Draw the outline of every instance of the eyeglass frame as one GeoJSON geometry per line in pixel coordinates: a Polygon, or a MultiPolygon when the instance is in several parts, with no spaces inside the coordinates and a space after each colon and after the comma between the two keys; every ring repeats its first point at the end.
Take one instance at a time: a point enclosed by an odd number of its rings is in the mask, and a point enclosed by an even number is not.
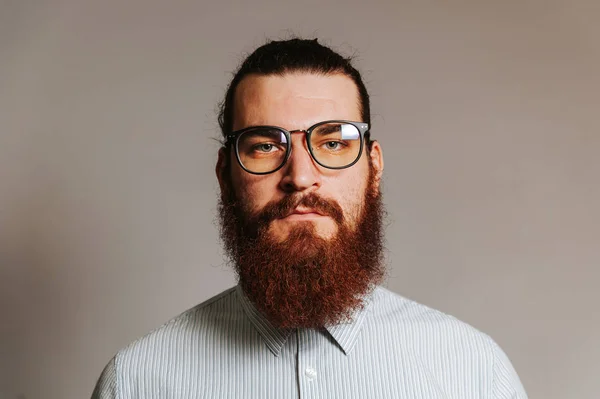
{"type": "Polygon", "coordinates": [[[292,133],[304,133],[309,154],[314,161],[319,165],[327,169],[338,170],[349,168],[355,164],[360,160],[366,141],[370,141],[370,124],[364,122],[360,122],[344,120],[327,120],[316,123],[307,129],[299,129],[289,131],[281,127],[272,125],[265,125],[251,126],[237,130],[227,135],[225,145],[235,144],[235,152],[238,163],[242,169],[251,174],[258,175],[265,175],[274,173],[281,169],[288,161],[292,151],[292,133]],[[330,123],[339,123],[352,125],[358,130],[360,137],[360,148],[355,160],[351,163],[345,166],[339,167],[333,167],[327,166],[318,161],[314,155],[310,139],[313,130],[320,126],[330,123]],[[241,134],[254,129],[276,129],[280,131],[286,136],[287,142],[285,158],[277,168],[268,172],[255,172],[251,171],[244,166],[240,158],[238,143],[237,141],[241,134]]]}

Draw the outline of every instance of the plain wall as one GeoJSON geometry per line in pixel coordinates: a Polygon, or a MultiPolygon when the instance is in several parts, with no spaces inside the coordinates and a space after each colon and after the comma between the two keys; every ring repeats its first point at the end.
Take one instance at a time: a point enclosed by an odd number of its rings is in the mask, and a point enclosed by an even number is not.
{"type": "Polygon", "coordinates": [[[118,349],[190,307],[236,283],[222,253],[215,224],[217,187],[214,171],[218,133],[216,106],[242,56],[269,38],[287,38],[290,33],[318,37],[347,55],[354,54],[372,95],[373,135],[383,144],[385,159],[384,196],[388,211],[387,242],[390,276],[386,284],[391,290],[456,316],[491,335],[509,355],[531,398],[600,398],[599,238],[600,234],[600,1],[301,1],[285,3],[277,0],[245,1],[13,1],[0,2],[0,398],[54,399],[89,397],[102,368],[118,349]]]}

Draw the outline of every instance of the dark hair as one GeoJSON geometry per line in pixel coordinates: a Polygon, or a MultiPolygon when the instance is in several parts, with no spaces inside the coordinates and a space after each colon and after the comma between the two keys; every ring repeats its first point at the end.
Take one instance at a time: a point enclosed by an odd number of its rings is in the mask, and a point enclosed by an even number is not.
{"type": "Polygon", "coordinates": [[[330,48],[318,43],[317,39],[310,40],[295,38],[290,40],[280,41],[271,41],[257,49],[246,58],[237,71],[228,87],[224,100],[220,105],[218,121],[224,138],[232,132],[234,111],[233,107],[235,91],[242,79],[250,74],[267,75],[281,75],[291,72],[309,72],[323,74],[341,73],[351,78],[358,88],[362,122],[370,123],[370,109],[369,96],[360,74],[351,64],[351,58],[345,58],[330,48]]]}

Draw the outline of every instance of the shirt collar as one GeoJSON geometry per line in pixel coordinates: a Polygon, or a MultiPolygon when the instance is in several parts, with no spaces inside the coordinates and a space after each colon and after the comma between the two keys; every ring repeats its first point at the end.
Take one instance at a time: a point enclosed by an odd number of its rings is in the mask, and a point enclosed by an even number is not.
{"type": "MultiPolygon", "coordinates": [[[[265,344],[274,355],[278,356],[294,329],[284,329],[273,326],[270,322],[252,303],[243,291],[239,283],[236,288],[237,297],[245,314],[250,320],[254,327],[264,340],[265,344]]],[[[358,340],[362,328],[370,310],[373,300],[373,295],[371,292],[365,299],[363,307],[355,312],[350,321],[325,328],[346,355],[348,355],[354,347],[358,340]]]]}

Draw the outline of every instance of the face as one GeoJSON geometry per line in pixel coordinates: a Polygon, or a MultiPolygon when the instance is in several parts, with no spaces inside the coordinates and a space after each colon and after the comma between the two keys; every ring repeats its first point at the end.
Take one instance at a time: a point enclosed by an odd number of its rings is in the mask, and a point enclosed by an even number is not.
{"type": "MultiPolygon", "coordinates": [[[[309,155],[304,133],[292,133],[292,151],[287,163],[276,172],[265,175],[254,175],[243,170],[232,152],[220,151],[217,172],[221,188],[219,211],[222,238],[227,252],[235,264],[241,287],[249,298],[274,325],[285,328],[308,327],[316,328],[348,320],[354,310],[362,306],[364,295],[385,275],[382,260],[382,208],[379,191],[379,182],[383,166],[380,144],[373,142],[371,152],[365,150],[357,163],[347,169],[333,170],[319,166],[309,155]]],[[[318,122],[329,120],[350,120],[360,122],[357,91],[353,81],[342,75],[288,74],[282,76],[250,76],[243,79],[236,92],[234,130],[260,125],[274,125],[290,130],[306,129],[318,122]]]]}
{"type": "MultiPolygon", "coordinates": [[[[256,215],[270,203],[277,203],[288,197],[300,198],[312,194],[339,204],[345,221],[350,228],[354,228],[361,213],[367,187],[377,189],[383,168],[383,160],[379,144],[375,141],[369,155],[365,150],[356,164],[349,168],[338,170],[327,169],[317,164],[310,156],[304,133],[292,133],[292,149],[290,157],[282,169],[267,175],[253,175],[243,170],[232,153],[220,152],[217,173],[222,190],[224,186],[223,172],[228,162],[235,196],[249,215],[256,215]],[[374,171],[374,186],[369,183],[370,169],[368,156],[374,171]]],[[[265,76],[251,75],[243,79],[237,88],[234,103],[235,112],[233,130],[260,125],[274,125],[290,130],[306,129],[318,122],[333,119],[342,120],[361,121],[358,91],[353,81],[345,75],[339,74],[324,75],[308,73],[290,73],[279,76],[275,75],[265,76]]],[[[269,235],[278,242],[283,242],[296,227],[309,224],[318,237],[329,239],[338,232],[338,223],[329,215],[323,215],[309,207],[301,205],[283,217],[274,218],[269,225],[269,235]]]]}

